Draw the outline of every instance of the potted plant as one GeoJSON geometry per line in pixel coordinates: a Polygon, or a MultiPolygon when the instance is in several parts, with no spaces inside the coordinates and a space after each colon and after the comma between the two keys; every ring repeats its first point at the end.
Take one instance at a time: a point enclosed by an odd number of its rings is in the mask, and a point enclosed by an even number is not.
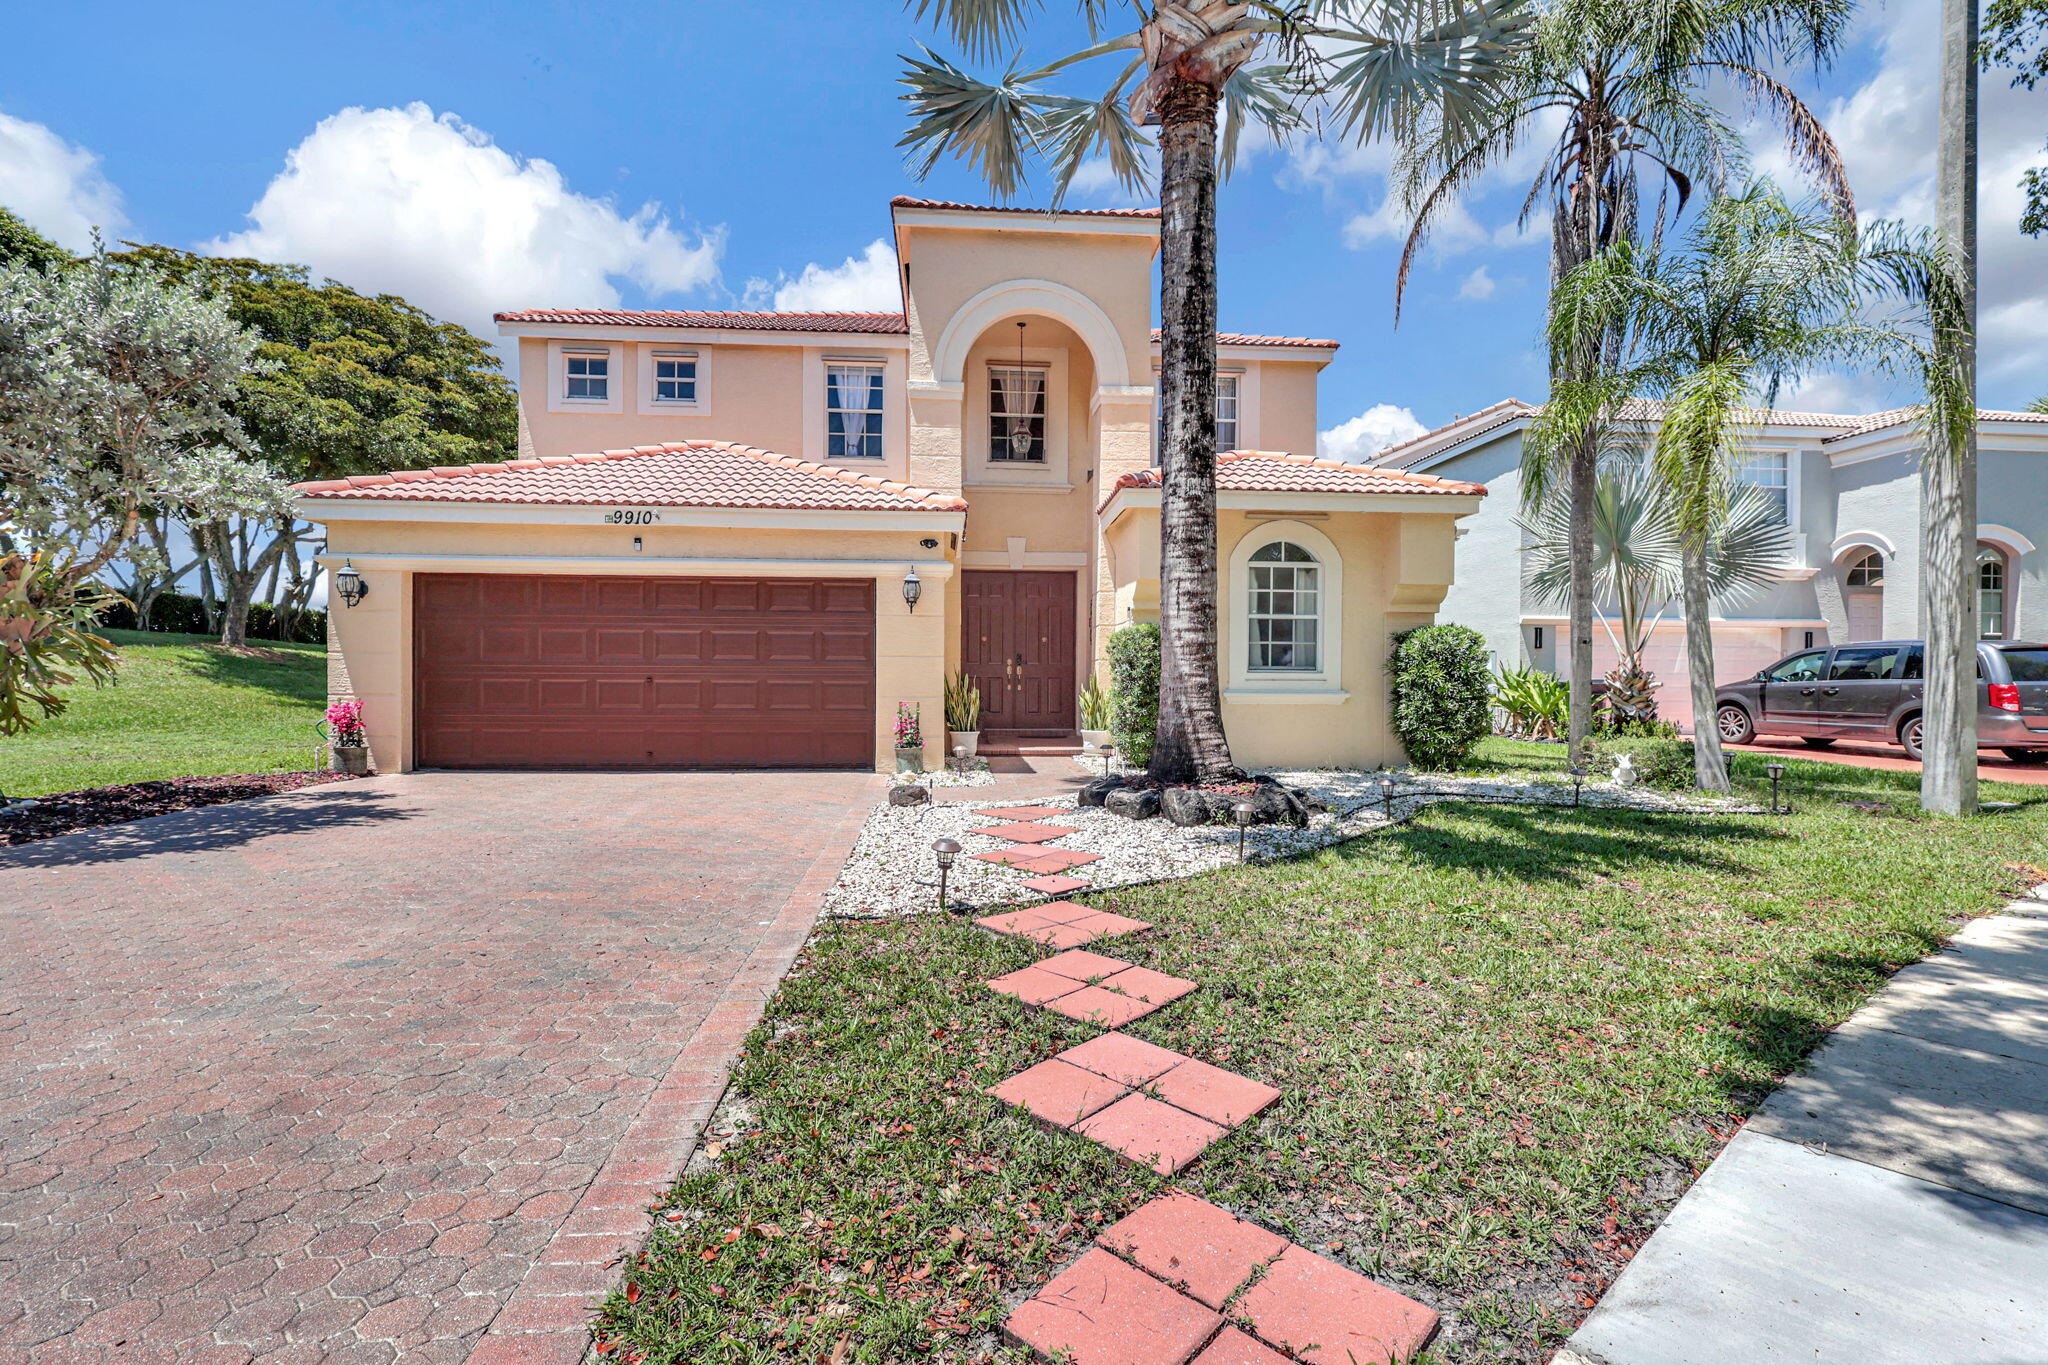
{"type": "Polygon", "coordinates": [[[324,714],[329,730],[333,770],[344,774],[356,776],[369,775],[370,763],[366,732],[362,719],[360,700],[350,698],[331,703],[324,714]]]}
{"type": "Polygon", "coordinates": [[[1113,704],[1113,693],[1103,688],[1097,678],[1090,676],[1078,695],[1081,740],[1086,748],[1098,750],[1108,747],[1113,704]]]}
{"type": "Polygon", "coordinates": [[[898,775],[914,775],[924,772],[923,755],[924,743],[921,727],[921,707],[899,702],[894,727],[895,768],[898,775]]]}
{"type": "Polygon", "coordinates": [[[945,690],[945,717],[953,751],[961,757],[971,759],[977,755],[981,694],[973,679],[964,673],[948,679],[945,690]]]}

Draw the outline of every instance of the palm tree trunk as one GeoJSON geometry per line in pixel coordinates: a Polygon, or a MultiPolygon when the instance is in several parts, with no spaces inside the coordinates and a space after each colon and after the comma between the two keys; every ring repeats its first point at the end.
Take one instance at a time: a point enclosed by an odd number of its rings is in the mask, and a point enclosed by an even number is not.
{"type": "Polygon", "coordinates": [[[1198,81],[1176,80],[1159,100],[1162,204],[1161,263],[1162,397],[1161,614],[1162,642],[1160,696],[1156,738],[1147,773],[1157,781],[1183,783],[1242,775],[1233,763],[1222,723],[1218,676],[1215,381],[1216,363],[1216,89],[1198,81]]]}
{"type": "MultiPolygon", "coordinates": [[[[1966,815],[1976,811],[1977,693],[1974,596],[1975,520],[1977,505],[1977,446],[1974,420],[1962,448],[1943,452],[1932,443],[1922,466],[1924,544],[1923,625],[1927,642],[1922,789],[1922,808],[1935,814],[1966,815]]],[[[1936,339],[1947,345],[1963,374],[1972,405],[1975,401],[1977,135],[1979,18],[1977,0],[1944,0],[1942,23],[1942,85],[1937,177],[1937,229],[1958,256],[1965,326],[1959,334],[1936,339]]]]}
{"type": "Polygon", "coordinates": [[[1711,598],[1708,591],[1704,547],[1688,543],[1681,552],[1681,598],[1684,612],[1690,697],[1693,713],[1696,784],[1703,791],[1726,794],[1730,789],[1716,718],[1714,649],[1711,631],[1711,598]]]}
{"type": "Polygon", "coordinates": [[[1593,705],[1595,573],[1594,559],[1597,447],[1590,431],[1573,445],[1568,474],[1570,532],[1571,538],[1568,593],[1569,645],[1568,751],[1574,768],[1591,766],[1590,737],[1593,705]]]}

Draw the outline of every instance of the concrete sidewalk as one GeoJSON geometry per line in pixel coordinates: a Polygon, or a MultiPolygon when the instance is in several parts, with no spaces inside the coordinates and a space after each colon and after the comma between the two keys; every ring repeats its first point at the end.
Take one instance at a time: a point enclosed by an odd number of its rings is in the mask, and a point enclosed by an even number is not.
{"type": "Polygon", "coordinates": [[[1969,923],[1943,953],[1902,971],[1772,1098],[1681,1200],[1556,1359],[1555,1365],[1702,1365],[1776,1361],[1852,1365],[2037,1365],[2048,1360],[2048,884],[1997,916],[1969,923]]]}

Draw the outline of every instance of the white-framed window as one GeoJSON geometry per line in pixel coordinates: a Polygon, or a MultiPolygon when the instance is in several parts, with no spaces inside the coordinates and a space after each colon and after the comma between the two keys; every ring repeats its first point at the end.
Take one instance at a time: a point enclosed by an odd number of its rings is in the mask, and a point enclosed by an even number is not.
{"type": "Polygon", "coordinates": [[[699,402],[698,381],[698,359],[694,353],[672,353],[655,352],[652,357],[653,400],[658,403],[694,406],[699,402]]]}
{"type": "Polygon", "coordinates": [[[2006,557],[2002,551],[1992,545],[1980,545],[1976,557],[1977,627],[1980,638],[2002,638],[2006,635],[2008,568],[2006,557]]]}
{"type": "Polygon", "coordinates": [[[1737,460],[1732,472],[1733,482],[1737,487],[1752,487],[1762,490],[1777,506],[1781,521],[1790,526],[1791,520],[1790,457],[1785,451],[1748,451],[1737,460]]]}
{"type": "Polygon", "coordinates": [[[881,362],[827,362],[825,370],[826,440],[829,459],[880,459],[883,455],[883,424],[885,368],[881,362]]]}
{"type": "Polygon", "coordinates": [[[1046,459],[1047,404],[1047,368],[1041,365],[989,365],[990,458],[991,462],[1043,464],[1046,459]]]}
{"type": "Polygon", "coordinates": [[[605,403],[611,400],[612,359],[609,351],[565,351],[563,355],[563,398],[569,401],[605,403]]]}
{"type": "Polygon", "coordinates": [[[1865,553],[1851,563],[1845,575],[1845,586],[1857,589],[1880,589],[1884,583],[1884,560],[1880,553],[1873,550],[1865,553]]]}
{"type": "MultiPolygon", "coordinates": [[[[1241,425],[1240,420],[1243,407],[1243,375],[1238,372],[1219,372],[1216,381],[1216,444],[1219,453],[1240,448],[1241,425]]],[[[1154,382],[1154,450],[1164,450],[1163,398],[1155,371],[1154,382]]]]}
{"type": "Polygon", "coordinates": [[[1255,550],[1248,559],[1248,657],[1245,665],[1250,674],[1295,674],[1320,672],[1322,657],[1322,600],[1321,565],[1309,551],[1290,541],[1272,541],[1255,550]]]}

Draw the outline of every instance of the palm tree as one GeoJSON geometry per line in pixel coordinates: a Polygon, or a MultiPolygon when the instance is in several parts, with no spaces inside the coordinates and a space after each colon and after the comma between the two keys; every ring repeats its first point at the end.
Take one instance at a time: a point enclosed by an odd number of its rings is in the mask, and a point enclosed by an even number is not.
{"type": "Polygon", "coordinates": [[[1016,192],[1033,157],[1050,163],[1056,203],[1089,156],[1102,155],[1127,189],[1148,182],[1141,125],[1157,127],[1161,205],[1162,659],[1158,729],[1148,772],[1161,781],[1207,780],[1236,774],[1223,728],[1217,666],[1215,487],[1216,184],[1248,122],[1285,138],[1315,109],[1348,137],[1367,139],[1422,117],[1461,132],[1480,108],[1501,59],[1524,28],[1524,0],[1155,0],[1130,5],[1137,27],[1111,35],[1103,28],[1114,7],[1106,0],[1075,0],[1090,33],[1091,45],[1026,72],[1019,48],[1039,0],[915,0],[916,16],[934,15],[975,57],[1008,59],[1004,75],[984,82],[930,52],[906,57],[905,82],[916,119],[901,144],[915,150],[920,177],[949,151],[964,157],[1005,198],[1016,192]],[[1098,98],[1084,99],[1050,92],[1044,83],[1098,56],[1124,63],[1098,98]]]}
{"type": "MultiPolygon", "coordinates": [[[[1784,129],[1791,153],[1845,218],[1853,217],[1853,199],[1836,146],[1814,113],[1771,70],[1784,62],[1829,60],[1839,42],[1852,7],[1848,0],[1668,0],[1652,5],[1601,0],[1557,0],[1543,13],[1534,42],[1517,49],[1491,110],[1458,126],[1424,123],[1407,142],[1401,162],[1405,193],[1416,214],[1397,281],[1397,304],[1413,261],[1432,227],[1482,176],[1508,162],[1531,136],[1549,136],[1550,120],[1559,121],[1524,202],[1523,220],[1547,203],[1551,229],[1553,283],[1616,244],[1658,235],[1683,210],[1697,183],[1717,191],[1743,158],[1739,139],[1704,92],[1711,82],[1731,82],[1784,129]]],[[[1535,507],[1561,479],[1567,488],[1575,543],[1590,548],[1598,456],[1607,434],[1593,427],[1569,431],[1551,426],[1542,444],[1525,444],[1523,495],[1535,507]]],[[[1569,597],[1571,745],[1581,762],[1590,718],[1595,585],[1591,560],[1583,556],[1575,563],[1569,597]]],[[[1575,352],[1552,355],[1552,386],[1592,375],[1615,358],[1615,338],[1588,334],[1575,352]]]]}
{"type": "MultiPolygon", "coordinates": [[[[1683,583],[1683,550],[1670,486],[1640,461],[1641,450],[1630,446],[1605,459],[1596,488],[1593,553],[1596,593],[1613,608],[1600,619],[1617,654],[1617,666],[1608,674],[1610,711],[1643,719],[1655,719],[1654,679],[1642,662],[1650,640],[1683,583]]],[[[1746,487],[1730,498],[1727,517],[1713,528],[1701,555],[1708,596],[1725,605],[1768,585],[1793,553],[1793,539],[1776,502],[1760,490],[1746,487]]],[[[1561,606],[1568,598],[1575,545],[1571,535],[1571,508],[1556,489],[1538,511],[1524,519],[1529,590],[1538,602],[1561,606]]]]}
{"type": "Polygon", "coordinates": [[[1938,138],[1936,231],[1955,259],[1958,294],[1954,324],[1937,332],[1936,339],[1970,419],[1951,428],[1946,441],[1932,440],[1922,464],[1922,512],[1925,542],[1922,614],[1926,640],[1922,804],[1931,813],[1962,816],[1976,810],[1976,615],[1973,609],[1978,466],[1975,417],[1976,234],[1978,150],[1979,0],[1944,0],[1941,41],[1941,118],[1938,138]]]}
{"type": "Polygon", "coordinates": [[[1564,432],[1612,423],[1630,400],[1649,396],[1664,400],[1654,443],[1654,471],[1668,489],[1681,553],[1681,594],[1695,726],[1696,777],[1701,789],[1724,792],[1728,786],[1714,715],[1715,678],[1710,606],[1714,589],[1707,549],[1729,520],[1732,465],[1784,380],[1829,364],[1913,374],[1926,391],[1928,418],[1936,434],[1970,422],[1967,395],[1957,391],[1953,368],[1940,362],[1936,339],[1954,315],[1952,265],[1936,240],[1881,220],[1860,231],[1826,206],[1790,204],[1775,186],[1761,182],[1711,204],[1688,229],[1682,250],[1666,252],[1624,241],[1573,271],[1553,287],[1550,329],[1551,355],[1575,354],[1591,336],[1620,343],[1617,364],[1588,380],[1570,380],[1553,393],[1538,426],[1564,432]],[[1872,307],[1884,295],[1900,304],[1892,315],[1878,315],[1872,307]]]}

